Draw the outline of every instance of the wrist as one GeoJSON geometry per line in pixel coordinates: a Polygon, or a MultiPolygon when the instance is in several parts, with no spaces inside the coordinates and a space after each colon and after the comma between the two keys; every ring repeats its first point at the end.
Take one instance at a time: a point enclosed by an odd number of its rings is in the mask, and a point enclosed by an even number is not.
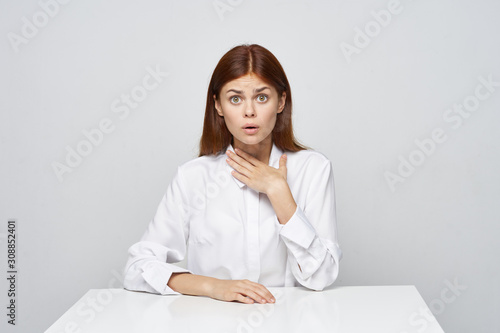
{"type": "Polygon", "coordinates": [[[274,186],[267,195],[276,214],[277,219],[280,224],[286,224],[296,211],[297,206],[287,182],[283,178],[283,182],[277,183],[274,186]]]}
{"type": "Polygon", "coordinates": [[[213,295],[214,285],[217,281],[217,279],[216,278],[208,277],[205,276],[202,280],[200,284],[201,292],[203,296],[205,296],[213,298],[213,295]]]}
{"type": "Polygon", "coordinates": [[[280,180],[275,182],[271,184],[270,185],[266,193],[269,198],[277,196],[287,191],[289,191],[289,188],[286,180],[284,179],[280,179],[280,180]]]}

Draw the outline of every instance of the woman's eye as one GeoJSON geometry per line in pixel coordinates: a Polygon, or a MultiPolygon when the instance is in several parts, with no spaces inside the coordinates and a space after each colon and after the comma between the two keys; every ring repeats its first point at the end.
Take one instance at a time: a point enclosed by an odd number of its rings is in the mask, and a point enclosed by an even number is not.
{"type": "Polygon", "coordinates": [[[263,102],[267,101],[268,97],[265,95],[259,95],[257,98],[259,102],[263,102]]]}
{"type": "Polygon", "coordinates": [[[237,104],[241,101],[240,97],[236,96],[232,96],[234,97],[231,97],[230,101],[235,104],[237,104]]]}

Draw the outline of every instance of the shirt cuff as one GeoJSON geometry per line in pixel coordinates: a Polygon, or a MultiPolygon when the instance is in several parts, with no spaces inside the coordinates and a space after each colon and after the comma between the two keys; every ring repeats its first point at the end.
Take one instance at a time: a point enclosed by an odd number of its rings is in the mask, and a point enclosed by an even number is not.
{"type": "Polygon", "coordinates": [[[303,248],[308,248],[311,244],[315,238],[316,234],[314,227],[310,224],[307,218],[298,205],[295,212],[287,223],[282,227],[280,231],[280,235],[290,241],[297,244],[303,248]]]}
{"type": "Polygon", "coordinates": [[[190,273],[190,271],[180,267],[171,264],[161,263],[152,263],[147,266],[142,274],[142,276],[147,283],[157,292],[162,295],[173,294],[181,294],[169,288],[167,284],[173,272],[174,273],[179,273],[183,272],[190,273]]]}

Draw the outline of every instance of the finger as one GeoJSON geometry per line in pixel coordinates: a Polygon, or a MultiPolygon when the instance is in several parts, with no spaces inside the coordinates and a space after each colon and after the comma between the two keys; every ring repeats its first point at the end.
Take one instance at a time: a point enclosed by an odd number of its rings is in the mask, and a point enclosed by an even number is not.
{"type": "Polygon", "coordinates": [[[262,304],[267,303],[267,301],[263,296],[259,294],[258,290],[255,290],[250,287],[245,287],[240,293],[249,297],[254,300],[254,301],[262,304]]]}
{"type": "Polygon", "coordinates": [[[286,180],[287,176],[287,169],[286,165],[287,161],[287,157],[286,154],[283,154],[280,159],[279,162],[279,169],[282,173],[286,180]]]}
{"type": "Polygon", "coordinates": [[[242,157],[233,152],[229,151],[226,153],[228,157],[236,163],[244,167],[249,170],[254,167],[254,164],[251,163],[242,157]]]}
{"type": "Polygon", "coordinates": [[[247,183],[249,179],[248,177],[243,174],[233,170],[231,173],[235,178],[243,183],[248,186],[250,185],[247,183]]]}
{"type": "Polygon", "coordinates": [[[253,285],[254,291],[256,292],[268,302],[272,302],[271,303],[275,301],[275,299],[273,295],[266,287],[261,284],[250,281],[249,282],[248,280],[249,284],[253,285]]]}
{"type": "Polygon", "coordinates": [[[250,171],[249,170],[243,166],[237,163],[237,162],[230,158],[227,158],[226,161],[231,167],[239,173],[241,174],[245,174],[250,171]]]}
{"type": "Polygon", "coordinates": [[[275,298],[274,297],[268,290],[264,288],[266,290],[260,290],[262,289],[256,290],[253,291],[261,298],[257,301],[259,301],[259,303],[273,303],[275,302],[275,298]]]}
{"type": "Polygon", "coordinates": [[[285,168],[286,170],[286,166],[287,158],[286,154],[283,154],[280,159],[279,162],[279,169],[285,168]]]}
{"type": "Polygon", "coordinates": [[[236,154],[252,164],[253,165],[255,166],[262,162],[258,160],[258,159],[242,150],[236,148],[235,151],[236,154]]]}
{"type": "Polygon", "coordinates": [[[253,304],[254,302],[254,300],[241,294],[237,293],[235,296],[235,300],[244,303],[249,304],[253,304]]]}

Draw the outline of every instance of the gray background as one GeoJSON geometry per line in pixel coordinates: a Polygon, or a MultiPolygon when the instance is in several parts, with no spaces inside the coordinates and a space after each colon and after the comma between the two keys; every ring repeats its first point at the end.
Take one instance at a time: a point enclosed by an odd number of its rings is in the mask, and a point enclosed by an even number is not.
{"type": "MultiPolygon", "coordinates": [[[[499,238],[500,87],[493,87],[489,95],[474,106],[474,95],[481,78],[500,82],[499,1],[400,0],[399,11],[381,26],[372,13],[387,9],[391,1],[110,1],[74,1],[64,4],[50,0],[40,1],[0,1],[0,95],[0,214],[1,270],[6,273],[6,223],[10,217],[18,220],[18,326],[6,324],[7,280],[0,279],[1,332],[37,332],[45,330],[90,288],[119,287],[128,247],[141,237],[178,165],[196,156],[202,125],[208,80],[219,58],[235,44],[258,43],[270,49],[282,63],[293,87],[295,133],[302,142],[328,156],[333,162],[336,181],[339,239],[344,255],[337,285],[415,285],[446,332],[500,332],[499,238]],[[88,141],[82,132],[95,129],[106,117],[113,127],[75,168],[58,178],[52,164],[66,164],[67,147],[74,149],[88,141]],[[144,97],[140,87],[149,67],[170,74],[144,97]],[[113,111],[112,102],[133,91],[140,100],[127,116],[113,111]],[[414,140],[426,142],[437,128],[447,138],[423,155],[414,140]],[[367,29],[372,37],[347,58],[341,47],[363,42],[357,31],[367,29]],[[446,110],[465,102],[476,109],[464,118],[446,110]],[[388,172],[398,175],[398,167],[407,174],[391,187],[386,178],[388,172]],[[417,165],[411,172],[399,164],[411,158],[417,165]],[[22,27],[35,20],[39,26],[36,32],[22,27]],[[222,14],[214,8],[219,2],[228,6],[222,14]],[[13,35],[25,38],[21,44],[12,43],[13,35]],[[43,3],[53,4],[44,16],[43,3]],[[456,283],[463,289],[449,289],[456,283]]],[[[409,322],[404,331],[417,332],[418,326],[409,322]]],[[[483,98],[488,90],[480,88],[483,98]]]]}

